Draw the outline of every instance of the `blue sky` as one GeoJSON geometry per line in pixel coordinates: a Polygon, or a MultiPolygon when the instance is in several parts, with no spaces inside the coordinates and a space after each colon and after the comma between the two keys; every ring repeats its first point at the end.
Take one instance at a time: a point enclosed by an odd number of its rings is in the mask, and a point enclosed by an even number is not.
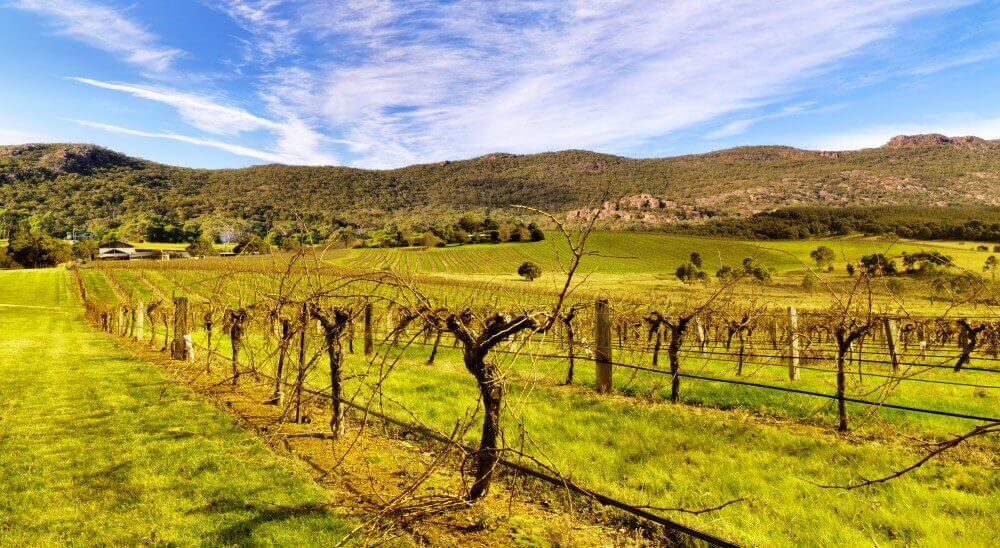
{"type": "Polygon", "coordinates": [[[94,143],[159,162],[196,167],[234,167],[260,163],[329,164],[379,168],[470,157],[496,151],[523,153],[580,148],[638,157],[670,156],[747,144],[783,144],[816,149],[848,149],[877,146],[894,134],[936,132],[1000,139],[1000,2],[948,0],[530,0],[0,0],[0,143],[47,141],[94,143]]]}

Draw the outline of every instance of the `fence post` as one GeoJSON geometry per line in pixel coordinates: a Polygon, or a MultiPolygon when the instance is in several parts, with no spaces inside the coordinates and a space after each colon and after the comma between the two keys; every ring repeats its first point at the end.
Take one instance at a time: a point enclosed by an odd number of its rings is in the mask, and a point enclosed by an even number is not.
{"type": "Polygon", "coordinates": [[[365,304],[364,315],[364,355],[369,356],[373,354],[373,304],[370,302],[365,304]]]}
{"type": "Polygon", "coordinates": [[[893,372],[897,372],[899,368],[899,361],[897,353],[897,321],[886,316],[883,320],[884,333],[890,357],[893,372]]]}
{"type": "Polygon", "coordinates": [[[601,299],[596,302],[595,307],[596,322],[595,345],[596,371],[597,377],[596,386],[597,392],[606,393],[612,391],[612,355],[610,310],[607,300],[601,299]]]}
{"type": "Polygon", "coordinates": [[[800,379],[799,346],[799,340],[797,312],[794,306],[788,307],[789,325],[789,379],[793,381],[800,379]]]}
{"type": "Polygon", "coordinates": [[[173,338],[171,344],[171,358],[182,361],[187,360],[188,352],[186,342],[184,337],[188,334],[187,318],[188,314],[188,299],[185,297],[174,297],[173,338]]]}
{"type": "Polygon", "coordinates": [[[125,335],[125,322],[124,305],[118,305],[117,310],[117,325],[115,330],[116,334],[121,335],[125,335]]]}
{"type": "Polygon", "coordinates": [[[142,340],[144,336],[145,310],[143,301],[137,301],[135,311],[136,316],[135,323],[135,340],[142,340]]]}

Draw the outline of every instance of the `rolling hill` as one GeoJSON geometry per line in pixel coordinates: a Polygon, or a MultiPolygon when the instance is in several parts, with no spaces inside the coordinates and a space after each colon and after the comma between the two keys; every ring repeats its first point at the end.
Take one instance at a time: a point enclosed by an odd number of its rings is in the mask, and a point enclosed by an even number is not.
{"type": "Polygon", "coordinates": [[[604,197],[607,222],[625,227],[721,216],[740,216],[791,206],[999,206],[1000,198],[1000,143],[975,137],[897,136],[883,147],[845,152],[811,151],[779,146],[741,147],[703,154],[654,159],[635,159],[578,150],[526,155],[495,153],[472,159],[411,166],[392,170],[266,165],[224,171],[174,167],[134,158],[92,145],[68,144],[35,144],[0,147],[0,205],[9,220],[35,214],[35,224],[53,234],[74,227],[110,228],[154,222],[241,226],[263,232],[283,223],[300,222],[319,227],[350,225],[364,227],[380,226],[388,220],[405,223],[414,219],[435,219],[521,203],[563,213],[598,202],[604,197]]]}

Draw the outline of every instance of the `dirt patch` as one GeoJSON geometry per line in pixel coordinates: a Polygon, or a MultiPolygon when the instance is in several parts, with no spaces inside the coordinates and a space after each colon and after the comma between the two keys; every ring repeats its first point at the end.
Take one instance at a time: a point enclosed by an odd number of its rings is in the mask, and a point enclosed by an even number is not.
{"type": "Polygon", "coordinates": [[[216,361],[208,373],[203,362],[195,364],[179,362],[138,342],[127,346],[147,360],[157,363],[173,378],[237,420],[241,426],[256,433],[276,452],[305,462],[314,479],[328,491],[333,509],[358,526],[347,543],[368,545],[377,544],[451,546],[646,546],[674,544],[673,539],[659,528],[551,486],[509,473],[500,473],[488,498],[470,505],[461,497],[468,489],[460,450],[426,439],[354,410],[348,416],[347,434],[336,442],[330,438],[328,402],[314,396],[303,397],[303,423],[296,425],[291,407],[269,404],[274,389],[271,381],[244,373],[236,389],[232,386],[228,362],[216,361]]]}

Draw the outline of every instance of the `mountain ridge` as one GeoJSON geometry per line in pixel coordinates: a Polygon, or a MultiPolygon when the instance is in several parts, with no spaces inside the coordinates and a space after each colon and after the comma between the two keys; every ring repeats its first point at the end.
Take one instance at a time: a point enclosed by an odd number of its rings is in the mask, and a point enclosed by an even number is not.
{"type": "Polygon", "coordinates": [[[607,199],[624,203],[667,203],[684,215],[606,215],[606,220],[626,228],[682,219],[739,216],[793,206],[999,206],[1000,198],[1000,140],[927,134],[895,137],[881,147],[850,151],[813,151],[778,145],[743,146],[705,153],[662,158],[637,159],[576,149],[532,154],[491,153],[464,160],[447,160],[384,170],[372,170],[339,166],[288,166],[277,164],[215,170],[170,166],[128,156],[99,146],[65,143],[0,146],[0,207],[27,215],[50,215],[60,227],[110,227],[147,222],[180,224],[203,221],[244,223],[254,230],[265,231],[280,223],[303,222],[320,227],[379,226],[388,221],[406,223],[418,219],[437,219],[474,211],[504,210],[517,203],[567,213],[607,199]]]}

